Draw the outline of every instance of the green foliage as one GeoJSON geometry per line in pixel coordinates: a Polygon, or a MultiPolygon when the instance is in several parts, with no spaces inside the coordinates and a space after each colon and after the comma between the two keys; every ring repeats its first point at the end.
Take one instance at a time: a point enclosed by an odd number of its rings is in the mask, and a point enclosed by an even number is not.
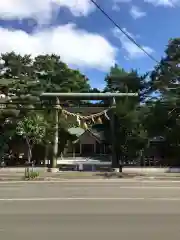
{"type": "Polygon", "coordinates": [[[175,163],[173,159],[179,160],[180,153],[180,136],[179,134],[180,128],[179,124],[180,114],[179,102],[180,96],[180,38],[170,40],[167,47],[165,51],[165,56],[161,60],[160,64],[156,66],[154,70],[151,75],[151,90],[157,92],[157,100],[153,102],[148,104],[150,110],[146,117],[146,126],[150,135],[153,136],[162,136],[164,140],[164,153],[167,157],[171,159],[171,164],[179,165],[180,164],[177,160],[175,163]]]}
{"type": "MultiPolygon", "coordinates": [[[[111,68],[105,79],[105,88],[103,92],[139,92],[139,97],[135,98],[125,97],[117,101],[117,105],[114,111],[115,117],[116,153],[123,159],[137,158],[142,151],[144,152],[150,145],[150,139],[157,137],[163,137],[163,149],[162,156],[178,159],[180,155],[180,107],[180,38],[170,40],[165,51],[165,55],[151,73],[146,73],[142,75],[135,69],[128,71],[117,65],[117,64],[111,68]]],[[[1,156],[8,151],[8,144],[16,134],[21,135],[26,141],[29,148],[29,160],[32,156],[32,147],[36,144],[42,144],[45,146],[52,146],[54,139],[54,111],[52,108],[54,102],[47,98],[48,105],[44,100],[42,111],[42,101],[39,97],[42,92],[101,92],[97,89],[91,89],[87,77],[78,70],[70,69],[66,63],[62,62],[60,57],[54,54],[50,55],[40,55],[34,58],[29,55],[21,56],[12,52],[1,55],[4,62],[0,67],[3,72],[0,77],[0,91],[6,95],[7,98],[1,99],[0,120],[1,127],[0,144],[1,148],[0,153],[1,156]]],[[[63,116],[59,116],[59,130],[60,148],[62,152],[69,136],[67,129],[75,124],[71,119],[66,120],[63,116]]],[[[105,121],[103,127],[105,130],[106,139],[111,145],[112,141],[110,131],[110,121],[105,121]]],[[[77,106],[81,101],[66,101],[62,103],[63,105],[77,106]]],[[[94,106],[88,102],[83,102],[84,105],[94,106]]],[[[104,101],[105,105],[108,102],[104,101]]]]}
{"type": "Polygon", "coordinates": [[[45,137],[46,133],[46,127],[47,125],[45,120],[43,116],[41,115],[35,114],[33,114],[26,117],[26,116],[21,120],[17,122],[16,133],[24,138],[26,141],[28,149],[28,162],[31,162],[32,154],[32,149],[35,144],[39,144],[43,142],[43,138],[45,137]]]}
{"type": "Polygon", "coordinates": [[[39,83],[38,88],[43,89],[44,92],[87,92],[90,90],[90,86],[88,83],[88,79],[82,74],[77,70],[73,70],[69,68],[66,64],[61,61],[59,56],[52,54],[54,55],[41,55],[35,58],[35,60],[33,65],[37,79],[39,79],[39,83]]]}
{"type": "Polygon", "coordinates": [[[15,134],[15,127],[16,123],[15,119],[17,115],[17,112],[15,111],[9,111],[4,109],[0,111],[0,134],[0,160],[4,155],[4,154],[8,152],[9,148],[9,144],[8,144],[11,139],[12,139],[15,134]]]}
{"type": "Polygon", "coordinates": [[[0,82],[1,83],[8,88],[9,93],[13,94],[16,101],[21,101],[22,106],[22,101],[27,100],[25,104],[32,102],[33,104],[38,101],[37,97],[43,92],[90,92],[90,86],[86,77],[77,70],[70,69],[66,64],[61,61],[59,56],[55,55],[39,55],[34,59],[29,55],[25,55],[23,56],[17,55],[13,52],[5,54],[2,55],[2,60],[4,60],[4,67],[3,65],[4,73],[1,77],[0,82]]]}
{"type": "Polygon", "coordinates": [[[32,180],[37,179],[40,175],[40,173],[39,172],[29,168],[26,168],[25,171],[25,175],[24,176],[25,180],[32,180]]]}
{"type": "MultiPolygon", "coordinates": [[[[127,72],[123,69],[116,65],[111,68],[110,72],[105,79],[106,85],[105,91],[110,92],[138,92],[140,97],[138,98],[131,98],[125,97],[117,101],[117,105],[114,113],[115,115],[115,129],[116,129],[115,133],[116,151],[120,159],[124,161],[129,159],[136,158],[140,150],[144,148],[146,144],[148,137],[143,125],[139,122],[141,109],[140,106],[140,101],[144,100],[147,92],[149,88],[149,84],[146,80],[146,75],[142,76],[138,75],[137,71],[133,70],[127,72]]],[[[110,134],[110,126],[106,126],[106,135],[109,142],[113,142],[111,138],[109,138],[110,134]]]]}
{"type": "MultiPolygon", "coordinates": [[[[106,76],[105,81],[106,83],[105,92],[116,92],[129,93],[127,92],[139,93],[139,100],[138,98],[136,99],[138,102],[144,100],[145,96],[146,98],[149,91],[150,85],[150,84],[147,78],[148,74],[145,74],[141,76],[138,74],[137,70],[132,69],[130,72],[125,71],[122,67],[121,69],[117,64],[115,66],[110,69],[110,73],[106,76]]],[[[137,103],[134,98],[131,98],[127,100],[131,100],[136,103],[137,103]]]]}
{"type": "Polygon", "coordinates": [[[39,144],[45,136],[46,131],[46,127],[47,125],[43,116],[42,115],[34,114],[32,112],[32,115],[25,117],[21,120],[17,122],[17,125],[16,130],[17,134],[24,137],[31,145],[35,144],[39,144]]]}
{"type": "MultiPolygon", "coordinates": [[[[56,55],[40,55],[34,58],[30,55],[26,55],[22,56],[10,51],[10,53],[2,54],[1,59],[5,62],[0,66],[3,73],[0,77],[0,91],[6,95],[6,98],[2,100],[5,108],[2,112],[0,109],[0,117],[2,120],[2,126],[9,116],[3,117],[7,113],[12,115],[10,125],[14,130],[15,133],[25,138],[29,149],[28,158],[30,161],[32,154],[31,152],[33,145],[37,144],[52,145],[54,140],[54,113],[51,102],[48,98],[48,108],[46,105],[44,109],[40,111],[37,109],[42,109],[42,101],[39,97],[41,93],[46,92],[89,92],[91,89],[87,78],[78,70],[71,69],[65,63],[61,61],[60,57],[56,55]]],[[[62,117],[59,118],[59,133],[62,137],[61,143],[65,141],[64,138],[66,129],[73,124],[62,117]]],[[[2,155],[7,151],[7,147],[10,140],[7,129],[3,128],[6,134],[1,136],[2,139],[0,139],[2,155]]],[[[80,101],[75,101],[69,104],[75,104],[80,101]]]]}

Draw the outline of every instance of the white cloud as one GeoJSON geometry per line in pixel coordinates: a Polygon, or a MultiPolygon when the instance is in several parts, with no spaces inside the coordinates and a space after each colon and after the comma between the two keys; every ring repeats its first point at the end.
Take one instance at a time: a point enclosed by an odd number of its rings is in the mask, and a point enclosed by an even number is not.
{"type": "MultiPolygon", "coordinates": [[[[121,32],[120,31],[119,29],[115,28],[113,30],[113,35],[120,40],[122,47],[125,51],[127,55],[125,57],[129,59],[135,59],[140,58],[146,56],[145,53],[132,42],[121,32]]],[[[153,49],[147,46],[142,46],[144,49],[145,50],[150,54],[154,52],[153,49]]],[[[137,37],[133,35],[134,34],[128,32],[125,27],[123,29],[128,35],[134,39],[137,37]]]]}
{"type": "Polygon", "coordinates": [[[120,4],[123,3],[128,3],[132,1],[133,0],[113,0],[112,10],[117,11],[121,10],[120,9],[120,4]]]}
{"type": "Polygon", "coordinates": [[[141,10],[139,7],[132,5],[134,6],[131,6],[130,12],[131,16],[135,19],[138,19],[146,16],[146,12],[142,11],[141,10]]]}
{"type": "Polygon", "coordinates": [[[150,3],[156,6],[162,6],[169,7],[173,7],[180,4],[180,0],[144,0],[144,2],[150,3]]]}
{"type": "Polygon", "coordinates": [[[71,65],[79,67],[90,67],[97,68],[105,70],[114,64],[117,50],[109,43],[106,39],[99,35],[94,33],[90,33],[84,30],[77,29],[76,25],[72,24],[69,24],[61,26],[35,32],[33,34],[29,34],[21,30],[11,30],[0,28],[0,53],[14,51],[23,55],[26,54],[32,54],[34,57],[38,54],[48,54],[55,53],[60,55],[62,60],[71,65]]]}
{"type": "Polygon", "coordinates": [[[95,8],[89,0],[8,0],[4,1],[0,0],[0,19],[6,19],[4,20],[15,19],[32,18],[36,20],[41,23],[43,23],[50,20],[55,13],[58,12],[61,7],[65,7],[69,9],[72,13],[73,15],[78,16],[86,16],[95,8]]]}
{"type": "Polygon", "coordinates": [[[128,3],[132,1],[133,0],[113,0],[115,4],[116,3],[128,3]]]}

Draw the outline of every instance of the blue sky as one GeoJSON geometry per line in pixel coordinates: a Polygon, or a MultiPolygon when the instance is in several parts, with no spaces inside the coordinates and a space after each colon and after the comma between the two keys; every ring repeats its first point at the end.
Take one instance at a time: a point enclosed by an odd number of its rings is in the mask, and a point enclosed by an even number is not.
{"type": "MultiPolygon", "coordinates": [[[[128,70],[132,68],[136,68],[142,73],[152,69],[155,63],[145,55],[114,27],[112,23],[102,15],[102,13],[91,4],[90,0],[8,0],[0,2],[0,52],[14,51],[21,54],[31,53],[34,57],[38,54],[55,53],[59,54],[63,60],[70,66],[79,69],[85,73],[89,78],[93,87],[103,88],[104,77],[114,63],[118,63],[122,67],[128,70]]],[[[165,46],[167,45],[169,38],[178,37],[179,33],[178,23],[180,19],[180,0],[96,0],[99,5],[129,34],[151,54],[159,60],[164,53],[165,46]]]]}

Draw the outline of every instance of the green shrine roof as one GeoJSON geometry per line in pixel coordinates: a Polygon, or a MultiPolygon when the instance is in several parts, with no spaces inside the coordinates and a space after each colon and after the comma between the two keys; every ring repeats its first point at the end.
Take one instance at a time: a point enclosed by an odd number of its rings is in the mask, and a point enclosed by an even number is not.
{"type": "Polygon", "coordinates": [[[69,128],[68,131],[71,135],[77,135],[75,136],[79,137],[86,131],[82,128],[78,127],[74,128],[69,128]]]}
{"type": "Polygon", "coordinates": [[[85,130],[82,128],[79,127],[75,128],[69,128],[68,131],[71,135],[76,135],[78,138],[87,131],[88,131],[95,137],[101,140],[102,141],[106,140],[105,139],[104,135],[104,131],[97,131],[99,130],[92,128],[94,129],[89,129],[85,130]]]}

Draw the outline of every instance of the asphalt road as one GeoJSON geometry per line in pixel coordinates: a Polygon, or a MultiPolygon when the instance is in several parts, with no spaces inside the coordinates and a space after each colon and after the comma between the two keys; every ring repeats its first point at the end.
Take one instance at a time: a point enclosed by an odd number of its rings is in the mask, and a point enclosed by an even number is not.
{"type": "Polygon", "coordinates": [[[103,183],[102,181],[92,182],[86,182],[40,183],[0,183],[0,235],[1,239],[6,240],[12,239],[17,240],[25,239],[29,240],[35,238],[39,240],[60,239],[70,240],[71,239],[92,239],[102,239],[106,240],[111,238],[127,240],[132,239],[154,240],[179,239],[180,233],[180,182],[151,182],[125,181],[113,182],[108,180],[103,183]]]}

